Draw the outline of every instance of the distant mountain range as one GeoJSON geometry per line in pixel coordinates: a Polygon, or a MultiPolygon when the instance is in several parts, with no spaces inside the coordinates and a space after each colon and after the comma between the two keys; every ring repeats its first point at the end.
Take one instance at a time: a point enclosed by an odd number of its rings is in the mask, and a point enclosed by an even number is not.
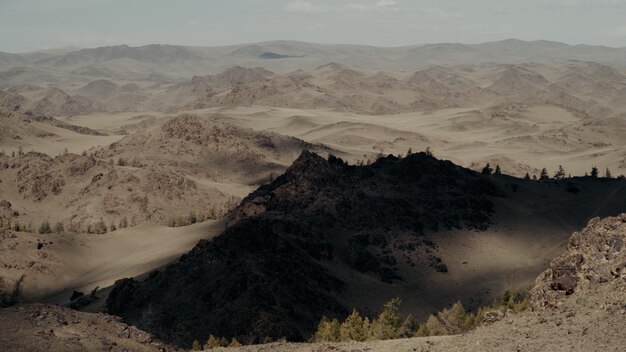
{"type": "Polygon", "coordinates": [[[31,66],[76,72],[117,70],[121,65],[132,72],[158,72],[172,78],[188,78],[194,74],[218,73],[236,65],[247,67],[262,67],[277,73],[284,73],[300,69],[310,69],[329,62],[385,70],[413,70],[433,65],[480,65],[490,63],[521,63],[525,62],[554,63],[589,61],[613,65],[626,65],[626,48],[615,48],[603,46],[573,45],[549,41],[527,41],[509,39],[501,41],[473,44],[442,43],[395,47],[380,47],[357,45],[321,44],[291,41],[277,41],[217,47],[195,47],[153,44],[137,47],[122,45],[83,49],[68,48],[20,54],[0,53],[0,70],[18,66],[31,66]]]}

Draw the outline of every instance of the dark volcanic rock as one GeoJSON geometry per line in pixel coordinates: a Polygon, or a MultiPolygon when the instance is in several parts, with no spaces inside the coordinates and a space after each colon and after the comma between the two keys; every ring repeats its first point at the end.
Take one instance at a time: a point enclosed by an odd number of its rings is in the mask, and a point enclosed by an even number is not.
{"type": "MultiPolygon", "coordinates": [[[[160,272],[153,273],[143,282],[127,279],[118,282],[107,300],[108,312],[122,316],[126,321],[171,342],[186,345],[195,338],[204,339],[211,333],[218,336],[235,337],[242,341],[253,342],[268,336],[274,338],[286,337],[291,340],[308,339],[322,315],[343,316],[352,308],[340,304],[346,301],[346,275],[371,275],[384,286],[402,279],[396,272],[397,260],[390,249],[408,241],[421,244],[424,233],[443,228],[485,229],[489,224],[493,205],[488,198],[499,194],[487,177],[423,153],[409,155],[405,158],[385,157],[368,166],[351,166],[332,156],[327,160],[306,150],[283,175],[249,195],[230,215],[230,226],[223,234],[211,241],[202,241],[190,252],[160,272]]],[[[425,264],[420,270],[448,270],[440,259],[430,267],[425,264]]],[[[437,250],[433,242],[428,250],[437,250]]]]}

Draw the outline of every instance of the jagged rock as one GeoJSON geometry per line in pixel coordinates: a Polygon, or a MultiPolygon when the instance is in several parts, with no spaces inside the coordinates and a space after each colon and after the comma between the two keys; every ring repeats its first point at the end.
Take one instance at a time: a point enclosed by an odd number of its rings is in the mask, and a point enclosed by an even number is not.
{"type": "MultiPolygon", "coordinates": [[[[499,195],[497,188],[484,176],[423,153],[409,155],[405,158],[385,157],[368,166],[351,166],[332,156],[328,160],[305,150],[283,175],[252,193],[229,215],[230,223],[227,230],[212,241],[202,241],[190,252],[160,272],[155,272],[142,282],[131,279],[118,280],[107,301],[108,312],[122,316],[127,321],[164,339],[182,345],[211,333],[219,336],[234,337],[243,342],[257,342],[265,336],[301,340],[308,338],[322,316],[344,316],[353,307],[341,305],[339,298],[347,294],[345,276],[371,276],[383,286],[404,279],[396,273],[398,261],[387,247],[395,247],[397,233],[403,232],[402,241],[415,240],[435,228],[458,228],[483,229],[489,225],[492,208],[491,198],[499,195]]],[[[436,271],[448,270],[441,259],[437,258],[436,271]]],[[[436,244],[431,241],[430,250],[436,251],[436,244]]],[[[414,270],[434,270],[426,266],[414,270]]]]}
{"type": "Polygon", "coordinates": [[[501,311],[497,310],[492,310],[494,311],[489,311],[484,313],[484,319],[483,324],[488,325],[501,320],[504,319],[505,315],[506,314],[501,311]]]}
{"type": "Polygon", "coordinates": [[[626,251],[623,250],[626,239],[626,213],[621,215],[604,219],[596,218],[592,219],[582,231],[574,233],[570,239],[566,253],[554,259],[549,268],[537,278],[535,285],[531,291],[531,303],[534,309],[540,310],[557,307],[558,303],[564,296],[574,294],[581,286],[583,290],[598,285],[623,285],[626,278],[626,251]]]}

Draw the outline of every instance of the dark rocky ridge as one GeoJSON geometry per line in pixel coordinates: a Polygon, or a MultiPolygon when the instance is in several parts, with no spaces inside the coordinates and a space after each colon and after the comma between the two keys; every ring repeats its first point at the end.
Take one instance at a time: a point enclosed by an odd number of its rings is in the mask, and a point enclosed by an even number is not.
{"type": "Polygon", "coordinates": [[[418,266],[415,270],[445,271],[445,264],[433,254],[436,244],[423,238],[424,233],[443,228],[485,229],[489,224],[493,205],[489,198],[500,195],[498,189],[484,176],[423,153],[413,154],[403,158],[387,156],[367,166],[351,166],[332,156],[326,160],[306,150],[283,175],[249,195],[230,216],[231,226],[212,242],[202,241],[189,253],[160,272],[153,273],[143,282],[127,279],[118,281],[107,301],[108,310],[140,328],[179,345],[186,345],[195,338],[205,339],[209,332],[222,336],[234,336],[249,343],[265,336],[295,340],[307,339],[322,315],[344,315],[350,308],[340,303],[346,293],[345,272],[368,276],[384,285],[403,280],[396,270],[397,260],[390,249],[401,245],[431,265],[418,266]]]}

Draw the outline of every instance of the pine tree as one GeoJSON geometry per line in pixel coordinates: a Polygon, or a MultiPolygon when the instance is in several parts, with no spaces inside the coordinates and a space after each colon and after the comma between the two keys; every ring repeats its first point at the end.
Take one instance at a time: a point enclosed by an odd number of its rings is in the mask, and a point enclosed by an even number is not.
{"type": "Polygon", "coordinates": [[[216,338],[213,334],[210,334],[210,335],[207,341],[204,346],[205,349],[211,349],[215,348],[220,347],[220,340],[216,338]]]}
{"type": "Polygon", "coordinates": [[[228,340],[224,337],[223,336],[220,340],[220,347],[228,347],[229,345],[229,344],[228,340]]]}
{"type": "Polygon", "coordinates": [[[426,322],[420,326],[417,332],[416,331],[416,336],[435,336],[444,335],[446,332],[444,328],[438,318],[433,315],[430,315],[426,322]]]}
{"type": "Polygon", "coordinates": [[[52,230],[49,222],[47,221],[45,221],[41,223],[41,224],[38,231],[41,234],[47,234],[52,232],[52,230]]]}
{"type": "Polygon", "coordinates": [[[540,177],[539,179],[542,180],[548,180],[549,178],[548,172],[546,168],[543,168],[541,172],[540,177]]]}
{"type": "Polygon", "coordinates": [[[496,165],[496,167],[494,173],[496,175],[501,175],[502,173],[501,174],[501,169],[499,165],[496,165]]]}
{"type": "Polygon", "coordinates": [[[613,178],[612,177],[612,175],[608,167],[607,167],[605,171],[604,178],[609,179],[613,178]]]}
{"type": "Polygon", "coordinates": [[[595,166],[593,166],[591,172],[590,177],[595,178],[597,178],[599,174],[598,168],[595,166]]]}
{"type": "Polygon", "coordinates": [[[240,347],[243,345],[234,337],[233,337],[228,347],[240,347]]]}
{"type": "Polygon", "coordinates": [[[325,316],[323,316],[318,325],[317,332],[313,335],[312,340],[315,342],[336,342],[340,341],[340,324],[337,319],[330,320],[325,316]]]}
{"type": "Polygon", "coordinates": [[[493,172],[493,167],[492,169],[489,163],[487,163],[485,167],[482,169],[481,173],[484,175],[491,175],[493,172]]]}
{"type": "Polygon", "coordinates": [[[558,170],[555,173],[554,178],[557,180],[563,180],[565,177],[565,171],[561,164],[560,166],[559,164],[558,170]]]}
{"type": "Polygon", "coordinates": [[[340,327],[340,339],[343,341],[351,340],[358,341],[365,341],[368,336],[368,332],[364,328],[364,321],[357,310],[353,308],[353,311],[345,320],[340,327]]]}
{"type": "Polygon", "coordinates": [[[467,312],[463,306],[460,302],[456,302],[450,309],[444,309],[438,314],[440,319],[443,323],[446,329],[448,334],[458,334],[465,331],[465,325],[467,312]]]}
{"type": "Polygon", "coordinates": [[[377,319],[373,322],[372,327],[373,337],[380,340],[393,339],[399,337],[399,331],[404,319],[399,313],[398,308],[401,302],[400,298],[394,298],[385,304],[383,310],[377,319]]]}
{"type": "Polygon", "coordinates": [[[525,180],[530,180],[531,178],[528,172],[527,172],[524,177],[525,180]]]}
{"type": "Polygon", "coordinates": [[[202,347],[200,343],[197,339],[195,339],[192,344],[192,350],[195,351],[201,351],[202,349],[202,347]]]}

